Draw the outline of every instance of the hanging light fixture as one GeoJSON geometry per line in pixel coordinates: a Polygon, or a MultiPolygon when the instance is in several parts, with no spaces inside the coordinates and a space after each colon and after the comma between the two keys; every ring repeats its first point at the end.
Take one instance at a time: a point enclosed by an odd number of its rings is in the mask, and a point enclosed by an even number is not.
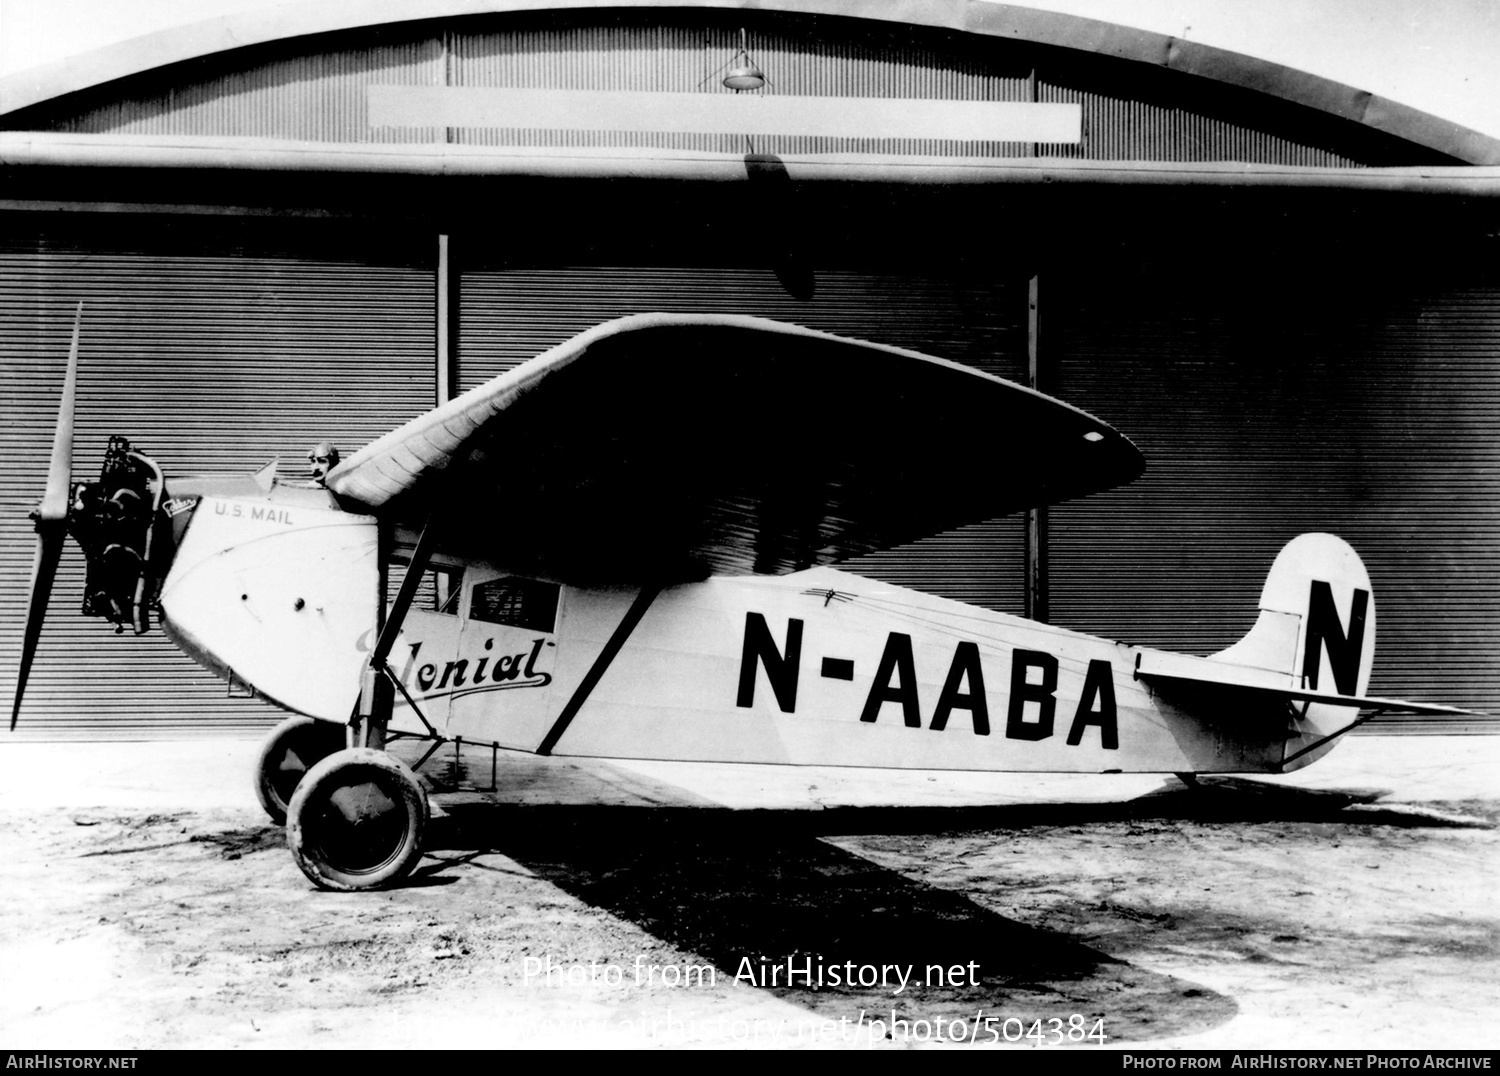
{"type": "Polygon", "coordinates": [[[742,27],[740,48],[732,61],[733,65],[723,79],[721,84],[737,93],[744,91],[763,89],[767,81],[763,72],[748,56],[746,31],[742,27]]]}

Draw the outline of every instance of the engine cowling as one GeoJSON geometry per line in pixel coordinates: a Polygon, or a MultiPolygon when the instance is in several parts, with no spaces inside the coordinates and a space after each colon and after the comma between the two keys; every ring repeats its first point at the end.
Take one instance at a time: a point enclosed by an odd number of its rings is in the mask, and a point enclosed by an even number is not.
{"type": "Polygon", "coordinates": [[[359,647],[376,624],[379,580],[377,523],[373,517],[341,511],[325,491],[275,485],[263,495],[218,495],[206,491],[198,500],[160,591],[163,630],[189,655],[216,674],[240,682],[287,710],[332,720],[346,721],[357,699],[367,652],[359,647]]]}

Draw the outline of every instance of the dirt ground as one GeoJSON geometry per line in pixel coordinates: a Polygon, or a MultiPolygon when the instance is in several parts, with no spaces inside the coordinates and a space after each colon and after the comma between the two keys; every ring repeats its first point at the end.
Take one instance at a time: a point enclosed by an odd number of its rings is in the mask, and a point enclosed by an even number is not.
{"type": "MultiPolygon", "coordinates": [[[[57,806],[0,798],[0,1043],[9,1048],[669,1046],[887,1048],[950,1042],[1113,1047],[1474,1049],[1500,1046],[1500,832],[1500,782],[1489,768],[1445,799],[1352,783],[1370,770],[1335,771],[1315,788],[1221,779],[1191,791],[1172,779],[1148,779],[1157,790],[1116,802],[1000,802],[896,808],[808,804],[735,811],[699,794],[562,763],[510,774],[508,803],[450,796],[428,835],[426,858],[407,886],[369,895],[318,892],[290,860],[281,833],[251,806],[57,806]],[[820,988],[785,981],[787,965],[824,976],[820,988]]],[[[1413,738],[1370,738],[1360,750],[1399,771],[1413,738]]],[[[1488,761],[1500,756],[1490,738],[1453,738],[1461,744],[1481,745],[1488,761]]]]}

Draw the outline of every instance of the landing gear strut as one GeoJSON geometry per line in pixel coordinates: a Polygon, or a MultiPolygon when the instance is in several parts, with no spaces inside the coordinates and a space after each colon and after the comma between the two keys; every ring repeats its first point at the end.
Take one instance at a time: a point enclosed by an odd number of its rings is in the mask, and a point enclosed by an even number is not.
{"type": "Polygon", "coordinates": [[[430,558],[436,528],[430,518],[420,537],[366,667],[360,701],[348,727],[348,746],[314,764],[296,785],[287,806],[287,837],[293,856],[302,872],[321,888],[346,891],[375,888],[397,882],[412,871],[421,857],[421,842],[430,813],[426,792],[410,769],[383,750],[394,703],[395,676],[387,661],[430,558]]]}

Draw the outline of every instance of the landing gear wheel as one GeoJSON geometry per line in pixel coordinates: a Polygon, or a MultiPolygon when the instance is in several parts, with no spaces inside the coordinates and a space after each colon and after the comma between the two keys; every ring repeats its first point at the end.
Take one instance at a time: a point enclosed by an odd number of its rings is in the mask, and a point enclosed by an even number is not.
{"type": "Polygon", "coordinates": [[[409,767],[384,752],[356,747],[333,754],[310,769],[293,794],[288,810],[288,843],[302,872],[321,888],[344,891],[370,889],[393,883],[409,873],[420,858],[423,833],[430,814],[426,794],[409,767]]]}
{"type": "Polygon", "coordinates": [[[296,788],[307,772],[319,762],[343,748],[347,742],[344,726],[299,715],[288,718],[274,729],[263,746],[256,764],[255,787],[257,798],[269,817],[277,824],[285,824],[289,803],[296,788]]]}

